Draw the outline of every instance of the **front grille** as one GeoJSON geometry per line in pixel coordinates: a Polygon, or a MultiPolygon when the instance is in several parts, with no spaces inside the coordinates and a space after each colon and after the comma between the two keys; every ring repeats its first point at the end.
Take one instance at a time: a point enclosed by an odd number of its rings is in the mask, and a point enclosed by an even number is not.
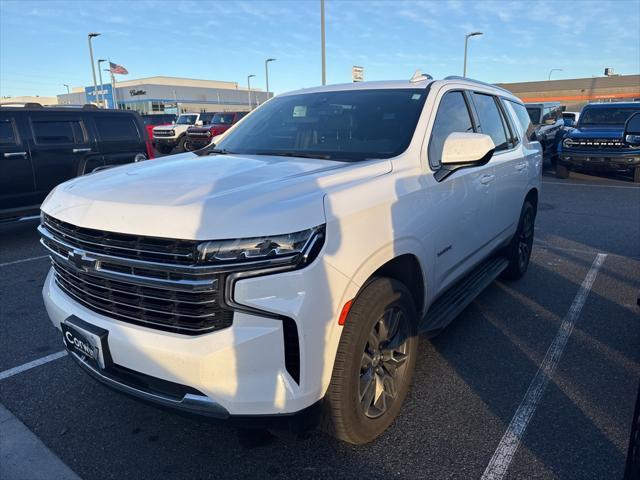
{"type": "Polygon", "coordinates": [[[592,139],[570,139],[566,141],[568,145],[564,144],[569,148],[583,149],[592,150],[611,150],[615,151],[629,148],[629,146],[620,139],[599,139],[596,138],[592,139]]]}
{"type": "Polygon", "coordinates": [[[222,273],[194,265],[195,242],[118,234],[77,227],[45,215],[40,229],[43,245],[50,251],[56,284],[68,295],[85,307],[100,314],[126,322],[163,330],[193,335],[222,329],[231,325],[233,312],[224,305],[224,278],[222,273]]]}
{"type": "Polygon", "coordinates": [[[190,137],[208,137],[210,136],[210,132],[208,131],[204,132],[189,132],[186,134],[190,137]]]}
{"type": "Polygon", "coordinates": [[[174,136],[174,132],[170,130],[154,130],[153,133],[154,137],[172,137],[174,136]]]}

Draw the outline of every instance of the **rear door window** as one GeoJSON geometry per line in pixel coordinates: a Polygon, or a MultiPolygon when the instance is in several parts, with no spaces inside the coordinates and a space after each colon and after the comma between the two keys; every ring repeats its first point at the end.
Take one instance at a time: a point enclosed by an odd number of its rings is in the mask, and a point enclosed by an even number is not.
{"type": "Polygon", "coordinates": [[[86,136],[81,121],[73,119],[66,120],[39,118],[35,118],[31,121],[35,143],[42,145],[75,144],[86,143],[86,136]]]}
{"type": "Polygon", "coordinates": [[[526,136],[529,140],[533,140],[535,128],[531,121],[530,115],[527,108],[523,105],[519,103],[508,100],[519,121],[526,136]]]}
{"type": "Polygon", "coordinates": [[[98,134],[101,139],[106,141],[133,140],[138,140],[140,137],[136,123],[134,119],[131,115],[117,115],[108,114],[104,115],[98,115],[94,116],[94,119],[98,134]]]}
{"type": "Polygon", "coordinates": [[[494,142],[496,151],[506,150],[509,146],[508,137],[502,117],[495,99],[492,95],[475,92],[472,95],[476,111],[479,121],[479,128],[480,132],[489,135],[494,142]]]}

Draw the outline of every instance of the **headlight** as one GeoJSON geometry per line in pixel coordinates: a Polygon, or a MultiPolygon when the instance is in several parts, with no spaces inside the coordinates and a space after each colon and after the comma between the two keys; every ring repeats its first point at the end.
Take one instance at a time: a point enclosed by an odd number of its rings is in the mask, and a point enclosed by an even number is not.
{"type": "Polygon", "coordinates": [[[320,249],[324,236],[324,225],[288,234],[239,239],[207,241],[199,244],[197,248],[198,252],[198,263],[214,264],[243,263],[257,262],[261,265],[272,263],[276,265],[295,265],[311,262],[320,249]]]}
{"type": "Polygon", "coordinates": [[[573,139],[569,138],[565,138],[562,143],[564,148],[570,148],[574,146],[576,142],[573,139]]]}

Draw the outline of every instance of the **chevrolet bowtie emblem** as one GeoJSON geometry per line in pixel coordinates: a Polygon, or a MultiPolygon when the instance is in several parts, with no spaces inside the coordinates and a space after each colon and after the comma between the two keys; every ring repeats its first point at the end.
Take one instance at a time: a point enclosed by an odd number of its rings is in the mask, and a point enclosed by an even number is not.
{"type": "Polygon", "coordinates": [[[95,268],[96,260],[92,258],[86,256],[85,252],[75,249],[68,252],[68,259],[77,269],[85,271],[95,268]]]}

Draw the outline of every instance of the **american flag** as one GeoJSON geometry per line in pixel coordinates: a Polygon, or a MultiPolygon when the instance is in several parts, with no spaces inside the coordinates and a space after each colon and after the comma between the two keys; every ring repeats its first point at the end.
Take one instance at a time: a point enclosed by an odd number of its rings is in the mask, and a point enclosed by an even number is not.
{"type": "Polygon", "coordinates": [[[120,74],[124,75],[129,73],[128,72],[126,68],[120,65],[116,64],[112,62],[109,62],[109,69],[112,74],[120,74]]]}

